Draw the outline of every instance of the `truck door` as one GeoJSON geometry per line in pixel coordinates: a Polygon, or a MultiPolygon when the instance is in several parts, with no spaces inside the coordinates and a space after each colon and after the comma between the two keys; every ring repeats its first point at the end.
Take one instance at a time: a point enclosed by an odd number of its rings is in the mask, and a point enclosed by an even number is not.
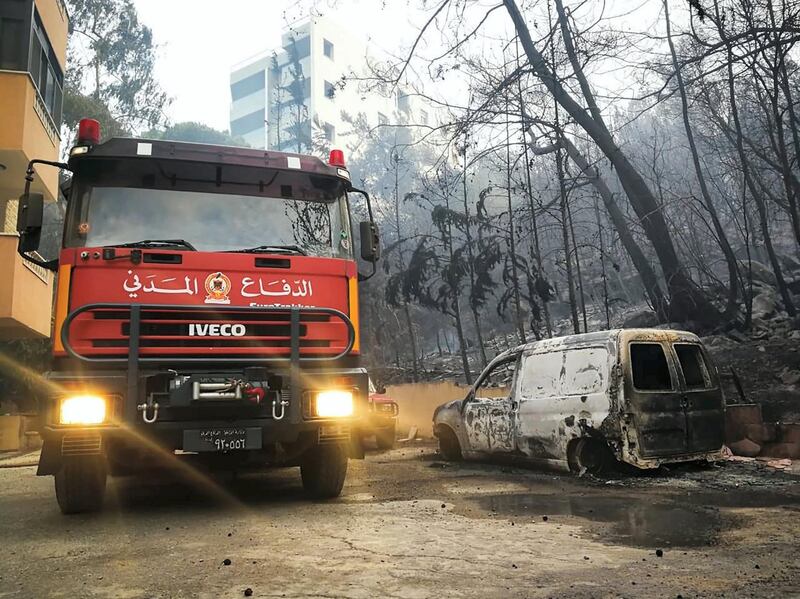
{"type": "Polygon", "coordinates": [[[687,453],[687,428],[683,394],[678,383],[678,377],[668,344],[657,342],[633,341],[628,344],[628,360],[625,386],[626,396],[626,410],[630,415],[636,429],[640,456],[651,457],[687,453]]]}
{"type": "Polygon", "coordinates": [[[716,373],[710,366],[703,349],[699,344],[687,343],[674,343],[673,347],[681,375],[681,384],[687,431],[687,453],[696,453],[720,450],[724,439],[724,426],[723,399],[716,373]]]}
{"type": "Polygon", "coordinates": [[[512,452],[514,448],[514,418],[515,406],[512,399],[516,372],[519,356],[515,355],[495,364],[492,364],[482,373],[471,394],[466,400],[462,418],[471,449],[475,451],[490,453],[512,452]]]}

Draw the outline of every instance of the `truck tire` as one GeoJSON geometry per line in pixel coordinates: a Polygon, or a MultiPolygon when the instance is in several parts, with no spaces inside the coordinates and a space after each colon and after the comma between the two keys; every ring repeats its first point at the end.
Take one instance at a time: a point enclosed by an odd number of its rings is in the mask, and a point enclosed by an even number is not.
{"type": "Polygon", "coordinates": [[[396,434],[396,428],[394,425],[384,429],[378,429],[375,434],[377,448],[383,450],[388,450],[393,448],[395,444],[396,434]]]}
{"type": "Polygon", "coordinates": [[[301,463],[301,476],[304,489],[309,496],[315,499],[326,499],[338,497],[341,493],[346,475],[348,463],[348,454],[346,446],[339,444],[323,444],[314,447],[306,452],[301,463]]]}
{"type": "Polygon", "coordinates": [[[63,514],[73,514],[99,511],[102,507],[105,492],[107,476],[107,467],[104,456],[76,456],[65,458],[59,470],[55,476],[55,491],[58,504],[63,514]]]}
{"type": "Polygon", "coordinates": [[[441,426],[438,431],[439,452],[446,461],[461,461],[463,458],[460,444],[456,435],[448,426],[441,426]]]}

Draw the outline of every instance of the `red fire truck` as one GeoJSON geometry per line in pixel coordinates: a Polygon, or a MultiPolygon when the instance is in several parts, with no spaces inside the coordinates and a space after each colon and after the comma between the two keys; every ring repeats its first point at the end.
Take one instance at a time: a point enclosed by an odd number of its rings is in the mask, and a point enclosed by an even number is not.
{"type": "Polygon", "coordinates": [[[266,466],[300,466],[303,486],[315,498],[335,497],[341,492],[349,457],[363,457],[357,426],[367,410],[368,378],[360,363],[358,288],[359,275],[354,255],[349,195],[361,194],[370,219],[360,223],[360,256],[375,269],[380,249],[368,194],[353,187],[341,151],[332,150],[328,164],[312,156],[199,144],[117,138],[101,143],[98,121],[82,120],[76,144],[66,164],[35,160],[30,163],[18,215],[21,255],[58,273],[53,338],[53,370],[46,375],[47,397],[39,475],[54,475],[57,501],[64,514],[100,509],[108,476],[146,471],[177,460],[236,470],[266,466]],[[36,164],[59,167],[71,173],[62,246],[58,260],[45,261],[32,254],[39,246],[43,217],[43,197],[30,191],[36,164]]]}

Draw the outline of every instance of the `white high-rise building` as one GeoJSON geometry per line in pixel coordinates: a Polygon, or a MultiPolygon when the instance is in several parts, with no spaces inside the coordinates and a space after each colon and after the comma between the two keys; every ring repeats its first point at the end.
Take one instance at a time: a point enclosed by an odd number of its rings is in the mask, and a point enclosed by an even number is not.
{"type": "MultiPolygon", "coordinates": [[[[408,123],[425,125],[432,111],[419,107],[420,101],[399,91],[389,98],[375,92],[365,93],[356,78],[365,72],[367,47],[353,32],[345,29],[327,18],[318,17],[288,29],[283,35],[280,47],[252,58],[234,67],[230,79],[231,99],[230,126],[232,135],[242,137],[251,147],[298,153],[320,153],[331,147],[347,149],[351,153],[358,153],[362,137],[353,132],[352,120],[363,116],[370,127],[408,123]]],[[[412,138],[410,131],[403,134],[412,138]]]]}

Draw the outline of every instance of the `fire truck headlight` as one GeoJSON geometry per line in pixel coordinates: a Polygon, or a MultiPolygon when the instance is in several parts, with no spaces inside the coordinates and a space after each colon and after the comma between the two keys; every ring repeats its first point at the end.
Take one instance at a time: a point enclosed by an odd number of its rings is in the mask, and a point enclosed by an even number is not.
{"type": "Polygon", "coordinates": [[[324,418],[348,417],[353,415],[353,392],[345,390],[327,390],[316,393],[315,402],[315,412],[317,417],[324,418]]]}
{"type": "Polygon", "coordinates": [[[68,397],[62,400],[60,405],[59,422],[66,425],[91,425],[102,424],[106,419],[107,408],[105,399],[101,397],[92,395],[81,395],[68,397]]]}

